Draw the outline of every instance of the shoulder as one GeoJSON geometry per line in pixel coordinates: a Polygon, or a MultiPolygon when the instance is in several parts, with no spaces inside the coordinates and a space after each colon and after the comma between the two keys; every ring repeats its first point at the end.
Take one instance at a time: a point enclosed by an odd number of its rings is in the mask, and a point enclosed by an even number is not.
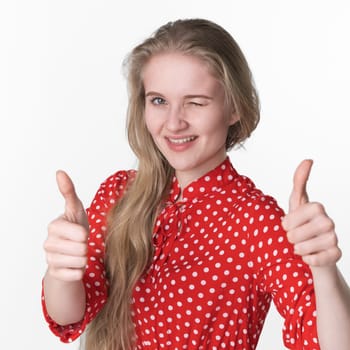
{"type": "Polygon", "coordinates": [[[239,175],[236,179],[237,183],[232,188],[233,193],[231,197],[236,199],[233,203],[230,214],[231,226],[236,228],[235,233],[239,235],[248,247],[250,252],[256,255],[256,260],[259,264],[263,262],[270,263],[281,257],[286,258],[291,257],[292,249],[286,238],[286,235],[282,225],[281,221],[285,214],[283,210],[278,204],[275,198],[265,193],[254,185],[254,183],[247,177],[239,175]],[[269,256],[269,260],[264,258],[269,256]]]}
{"type": "Polygon", "coordinates": [[[118,199],[123,195],[128,186],[132,183],[135,178],[136,174],[136,170],[119,170],[113,174],[108,177],[105,181],[103,181],[97,191],[92,203],[92,206],[97,203],[102,204],[106,208],[113,206],[118,199]]]}
{"type": "Polygon", "coordinates": [[[114,193],[117,193],[124,192],[125,188],[133,181],[136,175],[136,170],[120,170],[115,173],[114,174],[109,176],[100,186],[99,191],[98,189],[98,194],[105,196],[113,196],[114,193]]]}
{"type": "Polygon", "coordinates": [[[249,213],[250,215],[259,216],[261,221],[265,216],[272,217],[280,217],[284,216],[284,211],[278,204],[277,200],[272,196],[263,192],[262,190],[256,187],[254,183],[249,177],[239,174],[233,179],[231,189],[232,194],[236,199],[234,202],[234,206],[240,211],[244,211],[249,213]]]}

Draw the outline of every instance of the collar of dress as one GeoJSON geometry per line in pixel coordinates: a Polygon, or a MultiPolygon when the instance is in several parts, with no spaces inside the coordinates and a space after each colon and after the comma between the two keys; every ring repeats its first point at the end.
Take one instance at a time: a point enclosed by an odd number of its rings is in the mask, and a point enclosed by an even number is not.
{"type": "MultiPolygon", "coordinates": [[[[223,162],[216,167],[197,179],[192,182],[186,186],[183,190],[181,203],[195,202],[199,198],[212,192],[218,192],[222,191],[225,186],[238,176],[238,174],[232,165],[228,156],[227,156],[223,162]]],[[[173,179],[169,195],[167,199],[167,204],[173,204],[177,201],[181,194],[181,189],[178,181],[175,175],[173,179]]]]}

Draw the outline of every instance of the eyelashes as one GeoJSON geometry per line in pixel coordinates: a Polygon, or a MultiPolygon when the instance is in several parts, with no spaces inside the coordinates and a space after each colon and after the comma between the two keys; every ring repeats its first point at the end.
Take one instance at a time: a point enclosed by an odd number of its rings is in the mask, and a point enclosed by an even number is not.
{"type": "Polygon", "coordinates": [[[188,103],[192,105],[194,106],[201,107],[205,106],[204,105],[204,104],[196,102],[192,102],[194,101],[188,103]]]}
{"type": "Polygon", "coordinates": [[[151,103],[155,105],[162,105],[166,104],[166,103],[165,99],[164,99],[160,97],[155,97],[151,98],[151,103]]]}
{"type": "MultiPolygon", "coordinates": [[[[150,99],[150,102],[154,105],[163,105],[167,104],[167,102],[164,98],[160,97],[157,96],[150,99]]],[[[195,101],[190,101],[185,104],[197,107],[201,107],[206,106],[204,105],[206,104],[195,101]]]]}

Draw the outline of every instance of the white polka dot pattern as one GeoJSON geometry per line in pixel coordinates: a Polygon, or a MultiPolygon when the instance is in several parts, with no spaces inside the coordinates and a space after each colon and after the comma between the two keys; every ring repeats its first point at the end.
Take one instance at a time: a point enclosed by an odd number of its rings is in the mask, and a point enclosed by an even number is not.
{"type": "MultiPolygon", "coordinates": [[[[236,172],[227,158],[222,164],[185,188],[179,202],[180,188],[175,177],[168,198],[156,221],[153,236],[155,250],[153,262],[135,287],[133,295],[132,313],[137,336],[136,349],[255,349],[272,299],[285,321],[283,331],[284,344],[289,349],[319,349],[317,341],[315,304],[310,270],[293,252],[293,248],[288,242],[281,226],[281,218],[284,214],[274,199],[257,190],[252,181],[236,172]]],[[[88,213],[91,225],[89,262],[84,279],[88,298],[88,308],[84,319],[81,323],[61,328],[51,322],[51,329],[64,341],[76,338],[103,305],[106,298],[106,284],[103,265],[103,244],[105,215],[115,200],[121,195],[129,178],[134,176],[135,172],[118,172],[102,185],[88,213]]]]}

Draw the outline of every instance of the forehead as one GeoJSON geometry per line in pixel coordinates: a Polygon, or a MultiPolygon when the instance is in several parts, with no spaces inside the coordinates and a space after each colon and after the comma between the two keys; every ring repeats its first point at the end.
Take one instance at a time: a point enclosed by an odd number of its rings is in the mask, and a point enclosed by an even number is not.
{"type": "Polygon", "coordinates": [[[152,90],[160,92],[174,92],[176,91],[184,93],[203,92],[214,92],[221,85],[218,80],[214,75],[211,70],[208,63],[195,56],[178,53],[163,53],[155,55],[147,62],[142,71],[142,75],[145,91],[152,90]]]}

